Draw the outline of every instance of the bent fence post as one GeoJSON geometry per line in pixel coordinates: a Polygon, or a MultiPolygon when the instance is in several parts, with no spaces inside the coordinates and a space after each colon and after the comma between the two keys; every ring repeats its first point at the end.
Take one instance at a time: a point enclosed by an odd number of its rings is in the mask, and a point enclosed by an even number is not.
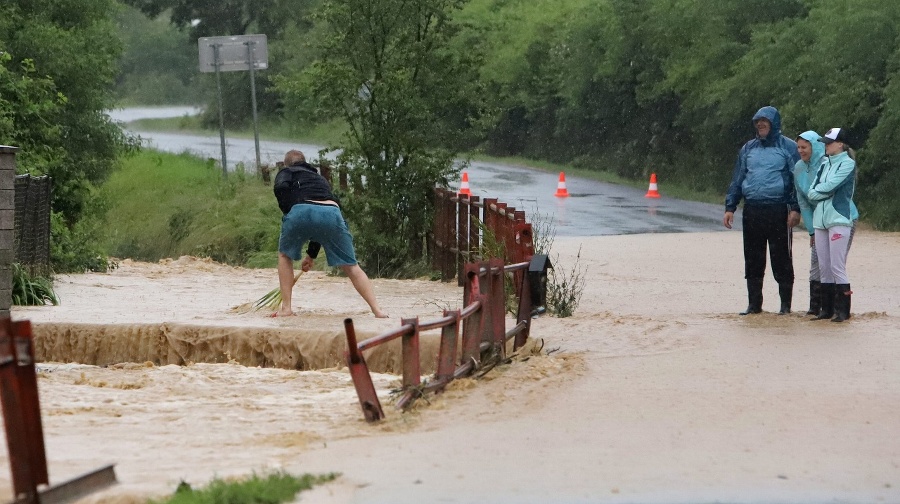
{"type": "Polygon", "coordinates": [[[11,321],[7,316],[0,320],[0,395],[11,469],[15,504],[60,504],[73,501],[117,482],[113,465],[108,465],[54,486],[49,486],[49,479],[39,401],[34,355],[32,329],[29,321],[11,321]]]}
{"type": "Polygon", "coordinates": [[[344,322],[348,345],[348,351],[346,355],[349,370],[366,420],[372,422],[383,419],[385,415],[383,411],[362,353],[358,347],[354,326],[351,318],[346,318],[344,322]]]}

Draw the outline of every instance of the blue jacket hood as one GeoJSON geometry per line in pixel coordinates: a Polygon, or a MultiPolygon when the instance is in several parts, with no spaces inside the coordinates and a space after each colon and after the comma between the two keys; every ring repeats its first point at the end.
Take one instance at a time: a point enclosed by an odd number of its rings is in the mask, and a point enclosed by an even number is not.
{"type": "Polygon", "coordinates": [[[799,137],[804,139],[811,143],[812,147],[812,153],[808,165],[817,168],[821,163],[822,158],[825,156],[825,144],[818,141],[821,137],[819,134],[814,131],[810,130],[800,134],[799,137]]]}
{"type": "Polygon", "coordinates": [[[765,118],[770,122],[772,126],[770,131],[765,139],[760,139],[765,141],[770,142],[777,138],[781,135],[781,120],[779,111],[774,107],[770,106],[766,106],[759,109],[753,117],[751,123],[754,124],[758,119],[765,118]]]}

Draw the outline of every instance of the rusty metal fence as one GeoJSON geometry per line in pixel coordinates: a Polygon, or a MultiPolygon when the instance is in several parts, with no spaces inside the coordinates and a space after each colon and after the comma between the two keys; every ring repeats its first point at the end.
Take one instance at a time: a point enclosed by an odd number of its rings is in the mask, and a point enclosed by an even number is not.
{"type": "Polygon", "coordinates": [[[357,341],[352,319],[345,319],[345,329],[348,345],[346,359],[365,419],[371,423],[385,416],[363,355],[364,351],[396,339],[401,338],[402,376],[402,390],[395,407],[405,410],[418,398],[428,392],[439,393],[454,379],[470,375],[479,370],[505,360],[508,340],[514,338],[513,350],[520,348],[528,341],[532,318],[544,304],[547,269],[550,265],[546,256],[538,255],[528,261],[504,266],[502,258],[464,264],[463,310],[444,310],[442,318],[422,323],[418,318],[401,319],[401,326],[361,342],[357,341]],[[437,329],[442,331],[433,379],[423,383],[421,377],[420,333],[437,329]],[[520,279],[515,325],[506,331],[506,294],[504,286],[505,276],[511,272],[520,279]]]}
{"type": "MultiPolygon", "coordinates": [[[[435,213],[432,246],[432,267],[441,272],[442,281],[449,281],[456,277],[459,285],[463,285],[463,265],[467,262],[482,260],[492,256],[502,257],[506,263],[517,263],[528,260],[534,253],[532,225],[526,221],[525,213],[493,198],[485,198],[482,202],[478,196],[459,195],[451,190],[435,188],[435,213]]],[[[520,285],[521,278],[518,272],[515,277],[516,285],[520,285]]]]}

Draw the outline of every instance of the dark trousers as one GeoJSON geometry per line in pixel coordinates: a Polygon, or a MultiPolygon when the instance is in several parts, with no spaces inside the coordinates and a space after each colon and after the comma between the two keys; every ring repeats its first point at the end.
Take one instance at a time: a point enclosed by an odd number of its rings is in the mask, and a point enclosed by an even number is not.
{"type": "Polygon", "coordinates": [[[792,260],[792,230],[787,226],[788,207],[782,204],[776,205],[744,205],[742,218],[744,255],[745,261],[745,279],[764,278],[766,265],[766,253],[767,245],[771,258],[773,275],[777,283],[794,283],[794,274],[792,260]]]}

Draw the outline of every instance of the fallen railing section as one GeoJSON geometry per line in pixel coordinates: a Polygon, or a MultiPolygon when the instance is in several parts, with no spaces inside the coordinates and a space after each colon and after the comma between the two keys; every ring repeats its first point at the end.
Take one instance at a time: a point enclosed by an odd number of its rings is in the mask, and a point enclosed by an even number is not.
{"type": "Polygon", "coordinates": [[[116,483],[113,466],[109,465],[60,484],[48,487],[49,482],[38,394],[31,325],[29,321],[13,321],[3,317],[0,321],[0,396],[7,441],[14,494],[13,504],[59,504],[74,501],[95,491],[116,483]]]}
{"type": "Polygon", "coordinates": [[[361,342],[357,341],[352,319],[347,317],[344,322],[348,345],[346,360],[366,421],[373,422],[385,417],[363,354],[364,350],[401,338],[402,378],[401,394],[396,404],[397,409],[405,410],[418,398],[428,392],[439,393],[452,381],[506,360],[506,345],[514,337],[514,350],[524,346],[529,336],[532,317],[543,312],[547,269],[551,267],[546,255],[535,255],[527,261],[504,266],[502,258],[465,264],[464,277],[463,310],[444,310],[442,318],[422,323],[417,317],[401,319],[401,326],[361,342]],[[422,383],[419,344],[420,332],[441,329],[441,336],[435,376],[432,380],[422,383]],[[518,279],[516,325],[506,331],[506,296],[504,281],[507,273],[518,279]]]}

